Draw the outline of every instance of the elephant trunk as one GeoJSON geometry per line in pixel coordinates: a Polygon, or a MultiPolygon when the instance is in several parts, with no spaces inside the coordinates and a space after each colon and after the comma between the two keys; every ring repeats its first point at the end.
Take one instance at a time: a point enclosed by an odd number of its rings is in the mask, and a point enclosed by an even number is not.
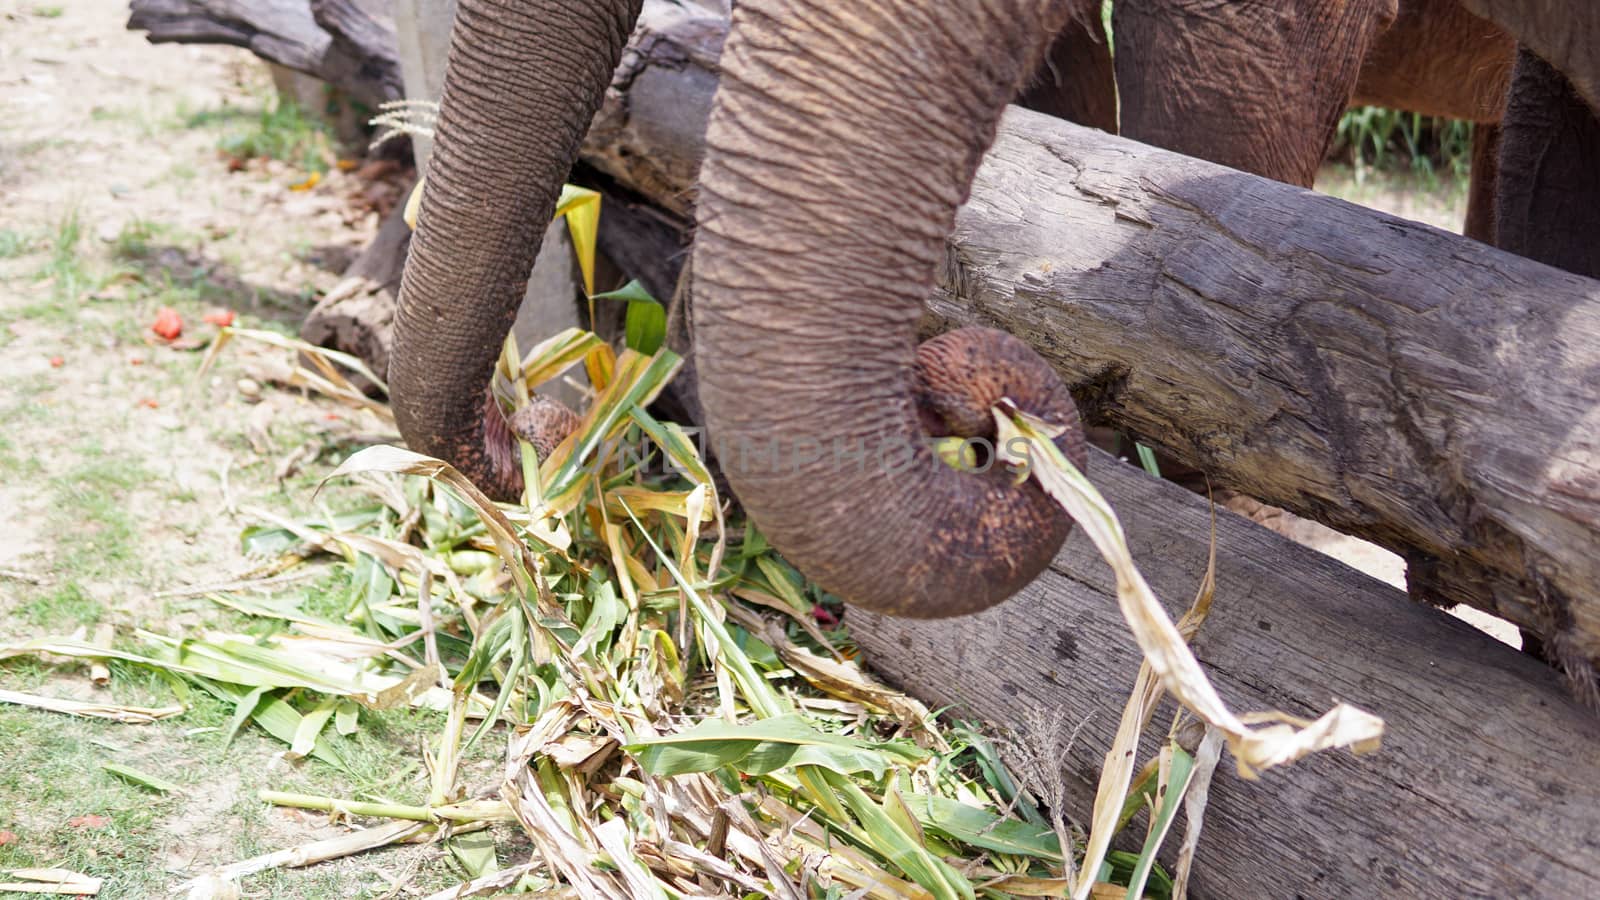
{"type": "Polygon", "coordinates": [[[805,0],[740,0],[723,56],[721,87],[710,119],[699,203],[694,314],[701,397],[717,455],[742,503],[777,548],[820,585],[862,606],[897,615],[932,617],[974,612],[1007,598],[1048,564],[1070,524],[1033,483],[1020,485],[998,466],[981,475],[940,463],[928,444],[930,434],[992,435],[991,405],[1002,396],[1068,430],[1058,443],[1083,463],[1076,411],[1054,371],[1021,343],[998,332],[963,329],[916,348],[915,330],[953,223],[1006,104],[1073,6],[1065,0],[976,0],[954,3],[877,0],[822,4],[805,0]]]}
{"type": "Polygon", "coordinates": [[[461,0],[454,26],[438,123],[418,220],[402,282],[389,375],[392,404],[401,434],[413,449],[448,461],[499,499],[512,499],[521,492],[521,475],[512,435],[489,391],[496,358],[512,325],[543,235],[578,149],[618,62],[643,0],[461,0]]]}

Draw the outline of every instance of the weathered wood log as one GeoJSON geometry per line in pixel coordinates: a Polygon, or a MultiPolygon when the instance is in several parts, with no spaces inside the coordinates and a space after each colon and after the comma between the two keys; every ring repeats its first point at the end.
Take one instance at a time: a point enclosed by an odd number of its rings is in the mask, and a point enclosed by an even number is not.
{"type": "Polygon", "coordinates": [[[383,36],[387,5],[381,0],[325,0],[324,18],[337,29],[337,37],[317,24],[310,0],[131,0],[128,29],[145,31],[151,43],[215,43],[246,47],[261,58],[320,78],[357,101],[371,107],[401,97],[397,58],[393,43],[391,18],[387,45],[383,36]]]}
{"type": "Polygon", "coordinates": [[[1090,418],[1125,427],[1236,490],[1385,545],[1407,556],[1413,588],[1479,606],[1553,640],[1558,657],[1577,674],[1600,655],[1600,285],[1443,231],[1019,110],[1010,112],[958,222],[932,314],[935,328],[985,322],[1028,339],[1073,385],[1090,418]]]}
{"type": "MultiPolygon", "coordinates": [[[[402,205],[393,210],[381,224],[377,235],[344,272],[342,281],[321,298],[302,324],[300,335],[308,343],[341,351],[359,357],[378,377],[386,377],[392,340],[392,329],[401,277],[412,233],[404,219],[402,205]]],[[[375,385],[361,384],[362,389],[376,389],[375,385]]]]}
{"type": "Polygon", "coordinates": [[[365,101],[372,105],[402,98],[405,94],[399,58],[392,0],[311,0],[311,10],[315,23],[330,35],[333,50],[355,61],[358,66],[355,76],[359,83],[373,85],[378,89],[365,101]]]}
{"type": "Polygon", "coordinates": [[[713,0],[710,5],[664,0],[646,0],[637,26],[583,146],[582,160],[675,214],[687,215],[703,149],[705,125],[718,80],[717,62],[728,25],[727,6],[713,0]]]}
{"type": "MultiPolygon", "coordinates": [[[[1194,871],[1194,898],[1600,897],[1600,723],[1577,706],[1548,668],[1435,609],[1407,602],[1399,592],[1231,513],[1218,512],[1216,602],[1193,646],[1226,701],[1241,710],[1274,708],[1307,717],[1322,713],[1336,697],[1385,717],[1388,726],[1381,751],[1362,757],[1326,752],[1248,783],[1225,758],[1216,772],[1194,871]]],[[[1075,531],[1050,569],[1013,599],[978,616],[932,621],[893,619],[851,609],[846,618],[871,667],[926,701],[1025,735],[1042,712],[1085,727],[1059,756],[1070,816],[1086,822],[1094,799],[1094,784],[1140,659],[1118,611],[1113,574],[1081,532],[1075,531]]],[[[1117,510],[1143,574],[1174,615],[1192,598],[1206,565],[1209,514],[1205,499],[1095,452],[1088,473],[1117,510]]],[[[1140,756],[1148,759],[1169,718],[1169,700],[1140,756]]],[[[1163,859],[1172,866],[1173,838],[1163,859]]]]}

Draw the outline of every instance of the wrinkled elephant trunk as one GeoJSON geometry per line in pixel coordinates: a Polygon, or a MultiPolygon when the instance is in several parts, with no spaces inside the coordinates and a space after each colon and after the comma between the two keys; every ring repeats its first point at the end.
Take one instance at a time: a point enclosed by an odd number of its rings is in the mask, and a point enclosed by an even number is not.
{"type": "Polygon", "coordinates": [[[1059,443],[1083,462],[1076,413],[1056,374],[1020,342],[996,332],[966,329],[916,348],[915,330],[954,221],[1004,107],[1070,11],[1071,2],[1002,0],[944,3],[880,0],[824,4],[799,0],[740,0],[723,57],[722,83],[708,129],[699,203],[694,314],[701,397],[717,455],[742,503],[777,548],[823,587],[867,608],[910,617],[948,616],[980,610],[1010,596],[1048,564],[1070,524],[1033,483],[1020,486],[999,466],[983,474],[958,471],[940,462],[929,447],[930,434],[993,435],[989,406],[1003,396],[1069,430],[1059,443]]]}
{"type": "Polygon", "coordinates": [[[402,436],[414,450],[447,460],[497,498],[512,499],[521,492],[520,467],[511,434],[488,390],[495,362],[516,315],[538,249],[565,180],[639,12],[641,0],[461,0],[454,25],[438,124],[418,221],[402,283],[389,378],[393,408],[402,436]]]}

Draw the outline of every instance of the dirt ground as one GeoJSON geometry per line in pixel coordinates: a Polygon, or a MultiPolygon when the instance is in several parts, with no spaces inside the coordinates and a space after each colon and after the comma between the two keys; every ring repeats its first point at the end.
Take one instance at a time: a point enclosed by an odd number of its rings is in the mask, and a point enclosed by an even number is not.
{"type": "MultiPolygon", "coordinates": [[[[302,516],[314,511],[310,488],[357,442],[382,434],[383,426],[340,407],[262,384],[260,372],[283,353],[236,343],[209,375],[198,378],[203,345],[217,329],[204,316],[233,310],[240,324],[292,334],[311,304],[375,230],[379,207],[393,200],[394,180],[334,169],[310,186],[306,158],[330,157],[313,128],[272,118],[271,78],[253,56],[235,48],[154,46],[126,30],[123,0],[0,1],[0,404],[0,632],[6,639],[63,633],[105,622],[170,631],[240,624],[201,597],[163,592],[229,578],[253,566],[240,552],[239,535],[261,509],[302,516]],[[183,338],[169,345],[149,331],[164,306],[183,317],[183,338]],[[291,161],[241,160],[239,147],[286,147],[291,161]]],[[[284,763],[278,745],[247,730],[227,746],[219,735],[232,709],[203,696],[177,721],[142,727],[97,724],[0,704],[0,844],[0,869],[56,864],[108,878],[102,897],[150,897],[204,868],[335,832],[319,815],[267,810],[253,796],[263,786],[409,800],[420,788],[414,741],[431,723],[425,714],[395,713],[376,722],[351,773],[284,763]],[[180,785],[172,794],[151,793],[100,770],[107,760],[137,765],[180,785]]],[[[245,896],[369,897],[424,889],[448,876],[450,862],[435,849],[413,847],[308,870],[262,875],[245,881],[245,896]]],[[[1339,194],[1452,228],[1462,215],[1459,189],[1423,195],[1410,185],[1329,173],[1339,194]]],[[[0,688],[106,698],[78,669],[13,661],[0,666],[0,688]]],[[[1307,540],[1388,581],[1404,580],[1399,561],[1375,547],[1307,527],[1307,540]]],[[[155,678],[118,668],[109,693],[121,702],[168,704],[172,694],[155,678]]],[[[293,589],[338,592],[343,586],[334,577],[293,589]]],[[[337,489],[316,502],[336,505],[337,489]]]]}
{"type": "MultiPolygon", "coordinates": [[[[383,434],[382,425],[325,402],[262,385],[261,371],[284,353],[238,342],[205,379],[197,379],[205,342],[217,331],[203,317],[231,309],[240,324],[292,335],[308,308],[376,229],[378,205],[391,202],[398,186],[332,170],[309,190],[303,165],[229,156],[276,142],[302,158],[323,157],[326,141],[305,123],[264,117],[275,103],[269,74],[248,52],[231,48],[152,46],[123,28],[127,5],[119,0],[72,0],[62,5],[0,0],[0,623],[0,643],[107,622],[169,631],[244,625],[199,596],[163,596],[172,588],[227,579],[256,565],[240,553],[240,534],[261,509],[301,516],[313,513],[312,487],[361,438],[383,434]],[[149,332],[163,306],[183,317],[183,337],[169,345],[149,332]]],[[[338,833],[322,815],[268,809],[254,798],[262,787],[415,799],[421,794],[415,741],[437,723],[425,713],[378,717],[347,773],[282,761],[282,746],[247,728],[226,747],[221,735],[232,708],[198,695],[189,714],[152,726],[107,725],[0,704],[0,869],[56,865],[108,878],[101,897],[153,897],[205,868],[338,833]],[[128,764],[180,785],[169,795],[142,789],[99,769],[105,761],[128,764]]],[[[437,887],[450,878],[440,850],[410,847],[309,870],[265,874],[245,881],[245,896],[349,897],[385,895],[400,876],[413,890],[437,887]]],[[[15,661],[0,665],[0,688],[147,705],[172,703],[167,685],[133,669],[114,668],[111,689],[94,688],[80,668],[15,661]]],[[[342,585],[324,578],[292,589],[337,592],[342,585]]],[[[317,502],[337,506],[338,489],[317,502]]]]}

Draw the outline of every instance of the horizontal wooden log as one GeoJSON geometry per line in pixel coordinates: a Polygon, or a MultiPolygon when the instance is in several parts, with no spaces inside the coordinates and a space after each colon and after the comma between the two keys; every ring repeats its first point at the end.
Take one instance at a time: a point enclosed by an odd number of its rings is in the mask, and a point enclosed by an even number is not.
{"type": "Polygon", "coordinates": [[[984,323],[1004,328],[1028,340],[1071,382],[1091,419],[1123,426],[1209,474],[1220,484],[1387,546],[1407,556],[1413,589],[1485,608],[1545,637],[1570,669],[1587,673],[1600,648],[1600,285],[1418,223],[1013,109],[960,215],[931,312],[937,327],[984,323]]]}
{"type": "Polygon", "coordinates": [[[131,0],[128,29],[145,31],[151,43],[213,43],[244,47],[264,59],[319,78],[370,108],[401,97],[397,57],[392,38],[392,21],[385,22],[389,7],[380,0],[335,0],[329,4],[324,16],[338,31],[337,37],[318,25],[309,0],[131,0]]]}
{"type": "Polygon", "coordinates": [[[728,26],[727,8],[718,2],[646,0],[637,26],[583,146],[583,161],[676,214],[687,216],[703,149],[705,125],[718,81],[717,63],[728,26]]]}
{"type": "MultiPolygon", "coordinates": [[[[1318,716],[1337,698],[1385,717],[1388,729],[1380,752],[1362,757],[1330,751],[1246,783],[1226,758],[1216,772],[1195,866],[1192,896],[1203,898],[1508,897],[1600,897],[1600,723],[1575,704],[1549,669],[1434,608],[1408,602],[1399,592],[1231,513],[1218,511],[1216,602],[1193,647],[1224,698],[1238,710],[1274,708],[1302,716],[1318,716]]],[[[1024,735],[1042,713],[1085,725],[1069,749],[1060,755],[1070,817],[1087,822],[1098,774],[1140,659],[1116,606],[1114,577],[1081,531],[1075,531],[1049,571],[1008,602],[977,616],[931,621],[891,619],[851,608],[846,618],[869,666],[925,701],[1024,735]]],[[[1209,513],[1204,499],[1095,452],[1088,471],[1125,524],[1134,559],[1174,617],[1193,596],[1206,565],[1209,513]]],[[[1170,716],[1168,700],[1141,752],[1147,759],[1170,716]]],[[[1163,859],[1171,866],[1175,837],[1163,859]]]]}
{"type": "Polygon", "coordinates": [[[310,0],[314,22],[331,37],[333,50],[355,61],[358,66],[351,81],[371,87],[369,96],[356,96],[370,106],[404,97],[404,82],[399,59],[393,0],[310,0]]]}

